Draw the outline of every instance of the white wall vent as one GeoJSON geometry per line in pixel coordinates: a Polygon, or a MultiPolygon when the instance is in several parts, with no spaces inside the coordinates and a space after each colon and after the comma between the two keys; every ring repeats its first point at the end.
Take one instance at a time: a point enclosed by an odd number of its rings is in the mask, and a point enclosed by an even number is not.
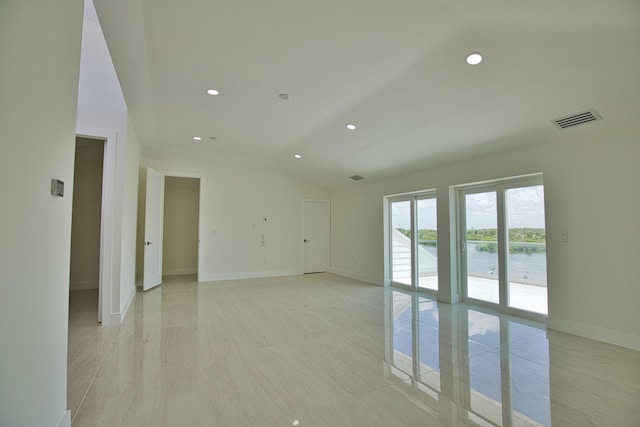
{"type": "Polygon", "coordinates": [[[354,175],[349,178],[355,181],[358,181],[363,179],[365,178],[359,175],[354,175]]]}
{"type": "Polygon", "coordinates": [[[602,118],[595,110],[591,109],[586,111],[555,119],[551,121],[560,129],[565,129],[598,120],[602,120],[602,118]]]}

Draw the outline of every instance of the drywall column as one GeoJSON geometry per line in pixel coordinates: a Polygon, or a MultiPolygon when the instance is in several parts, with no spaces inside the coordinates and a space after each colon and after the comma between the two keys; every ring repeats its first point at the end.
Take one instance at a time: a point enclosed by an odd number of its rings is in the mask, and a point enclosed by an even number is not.
{"type": "Polygon", "coordinates": [[[66,399],[69,263],[76,114],[83,6],[81,0],[56,0],[35,2],[27,0],[1,0],[0,5],[0,177],[3,189],[0,211],[0,335],[3,339],[0,354],[0,426],[68,426],[70,422],[66,399]],[[50,194],[52,177],[65,182],[65,197],[55,197],[50,194]]]}

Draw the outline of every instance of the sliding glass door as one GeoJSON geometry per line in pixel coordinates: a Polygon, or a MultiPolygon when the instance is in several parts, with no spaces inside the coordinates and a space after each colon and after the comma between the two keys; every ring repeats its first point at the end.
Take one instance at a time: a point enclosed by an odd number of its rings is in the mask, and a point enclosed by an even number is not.
{"type": "Polygon", "coordinates": [[[436,200],[433,196],[429,197],[424,196],[415,199],[416,219],[416,235],[417,241],[416,256],[416,260],[418,272],[418,287],[438,291],[437,251],[437,223],[436,200]]]}
{"type": "Polygon", "coordinates": [[[499,304],[499,284],[497,224],[497,203],[496,190],[465,194],[465,217],[466,229],[464,234],[466,238],[465,257],[466,264],[467,296],[469,298],[499,304]]]}
{"type": "Polygon", "coordinates": [[[546,258],[546,248],[544,214],[544,189],[540,178],[507,181],[460,190],[458,194],[460,241],[460,258],[464,295],[465,299],[543,315],[547,315],[546,258]]]}
{"type": "Polygon", "coordinates": [[[426,289],[434,291],[438,291],[437,250],[437,207],[434,193],[420,193],[422,194],[402,196],[390,200],[390,225],[389,236],[391,260],[391,279],[394,284],[406,285],[414,289],[426,289]]]}
{"type": "Polygon", "coordinates": [[[394,283],[411,286],[413,285],[413,251],[412,210],[412,200],[399,200],[390,202],[391,214],[391,236],[392,280],[394,283]]]}
{"type": "Polygon", "coordinates": [[[544,189],[542,185],[506,189],[504,194],[505,200],[505,222],[508,253],[507,254],[507,299],[510,307],[543,314],[547,314],[547,280],[546,257],[546,240],[544,210],[544,189]]]}

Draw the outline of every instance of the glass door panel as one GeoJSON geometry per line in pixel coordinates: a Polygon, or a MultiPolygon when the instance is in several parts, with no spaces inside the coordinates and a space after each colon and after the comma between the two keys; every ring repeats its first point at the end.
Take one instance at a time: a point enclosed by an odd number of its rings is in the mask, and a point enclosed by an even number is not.
{"type": "Polygon", "coordinates": [[[466,246],[465,250],[467,278],[467,297],[498,304],[499,300],[499,282],[497,224],[497,204],[496,191],[465,194],[466,240],[466,246]]]}
{"type": "Polygon", "coordinates": [[[414,372],[414,361],[413,357],[414,351],[413,311],[412,296],[401,292],[392,292],[391,296],[392,302],[391,316],[393,345],[392,346],[392,365],[407,375],[413,376],[414,372]]]}
{"type": "Polygon", "coordinates": [[[489,314],[473,310],[468,310],[468,344],[467,355],[472,356],[468,358],[469,390],[469,401],[473,412],[496,425],[503,425],[503,404],[504,400],[501,377],[502,377],[501,350],[501,325],[499,317],[489,314]],[[486,351],[490,348],[494,351],[486,351]]]}
{"type": "Polygon", "coordinates": [[[413,244],[412,240],[411,215],[411,201],[409,200],[391,202],[391,243],[392,282],[398,283],[411,286],[413,284],[412,275],[412,248],[413,244]]]}
{"type": "Polygon", "coordinates": [[[545,223],[544,212],[544,189],[542,185],[524,187],[506,189],[505,194],[507,235],[508,239],[507,269],[509,306],[515,308],[547,315],[547,287],[545,223]]]}
{"type": "Polygon", "coordinates": [[[438,291],[437,251],[437,223],[436,198],[429,198],[427,199],[416,199],[416,223],[418,243],[417,249],[418,279],[418,285],[419,287],[438,291]]]}

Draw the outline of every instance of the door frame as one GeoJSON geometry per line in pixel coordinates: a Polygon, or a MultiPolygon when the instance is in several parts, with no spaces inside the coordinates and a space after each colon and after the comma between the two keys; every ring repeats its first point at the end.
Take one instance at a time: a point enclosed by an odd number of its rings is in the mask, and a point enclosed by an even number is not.
{"type": "MultiPolygon", "coordinates": [[[[202,243],[204,240],[203,232],[204,233],[203,221],[204,215],[204,199],[205,175],[201,173],[188,172],[157,169],[157,170],[165,175],[165,177],[174,177],[198,179],[199,181],[199,190],[198,223],[197,261],[197,276],[196,281],[199,282],[201,277],[203,277],[203,252],[202,243]]],[[[162,191],[165,192],[166,180],[162,190],[162,191]]],[[[164,218],[163,216],[162,226],[164,227],[164,218]]]]}
{"type": "Polygon", "coordinates": [[[119,305],[114,311],[114,294],[119,296],[119,292],[115,293],[113,288],[114,266],[113,252],[114,240],[114,203],[115,193],[116,165],[117,133],[113,131],[78,127],[76,131],[76,137],[100,140],[104,142],[103,170],[102,185],[101,210],[100,239],[99,286],[98,321],[104,326],[120,322],[119,305]]]}
{"type": "Polygon", "coordinates": [[[496,311],[539,322],[546,323],[548,315],[525,310],[509,306],[508,298],[507,245],[507,235],[508,231],[505,222],[507,213],[503,194],[509,189],[540,185],[544,185],[542,173],[528,175],[470,184],[456,187],[456,195],[455,199],[457,220],[456,228],[457,268],[462,301],[471,303],[476,306],[492,309],[496,311]],[[496,195],[498,254],[498,271],[499,303],[494,303],[468,297],[468,275],[466,253],[467,242],[466,227],[466,201],[464,197],[468,194],[481,193],[495,190],[496,195]]]}
{"type": "MultiPolygon", "coordinates": [[[[412,291],[418,291],[427,295],[437,296],[439,291],[439,285],[437,290],[419,286],[419,270],[418,241],[416,237],[418,230],[418,200],[434,199],[437,207],[438,201],[436,189],[429,189],[420,191],[386,196],[384,198],[384,227],[385,231],[384,240],[385,257],[384,268],[384,281],[385,285],[392,286],[402,289],[412,291]],[[411,285],[405,284],[393,280],[393,230],[392,211],[393,203],[402,202],[410,202],[410,223],[412,232],[411,245],[411,285]]],[[[437,208],[436,210],[436,222],[437,220],[437,208]]],[[[439,278],[439,268],[438,273],[439,278]]]]}
{"type": "Polygon", "coordinates": [[[305,229],[305,211],[307,202],[320,203],[326,203],[328,207],[329,217],[329,229],[327,235],[328,236],[327,241],[326,255],[327,259],[326,272],[330,271],[331,267],[331,259],[330,255],[331,251],[331,201],[327,199],[304,199],[302,205],[302,213],[301,250],[301,274],[305,274],[305,247],[304,243],[306,227],[305,229]]]}

